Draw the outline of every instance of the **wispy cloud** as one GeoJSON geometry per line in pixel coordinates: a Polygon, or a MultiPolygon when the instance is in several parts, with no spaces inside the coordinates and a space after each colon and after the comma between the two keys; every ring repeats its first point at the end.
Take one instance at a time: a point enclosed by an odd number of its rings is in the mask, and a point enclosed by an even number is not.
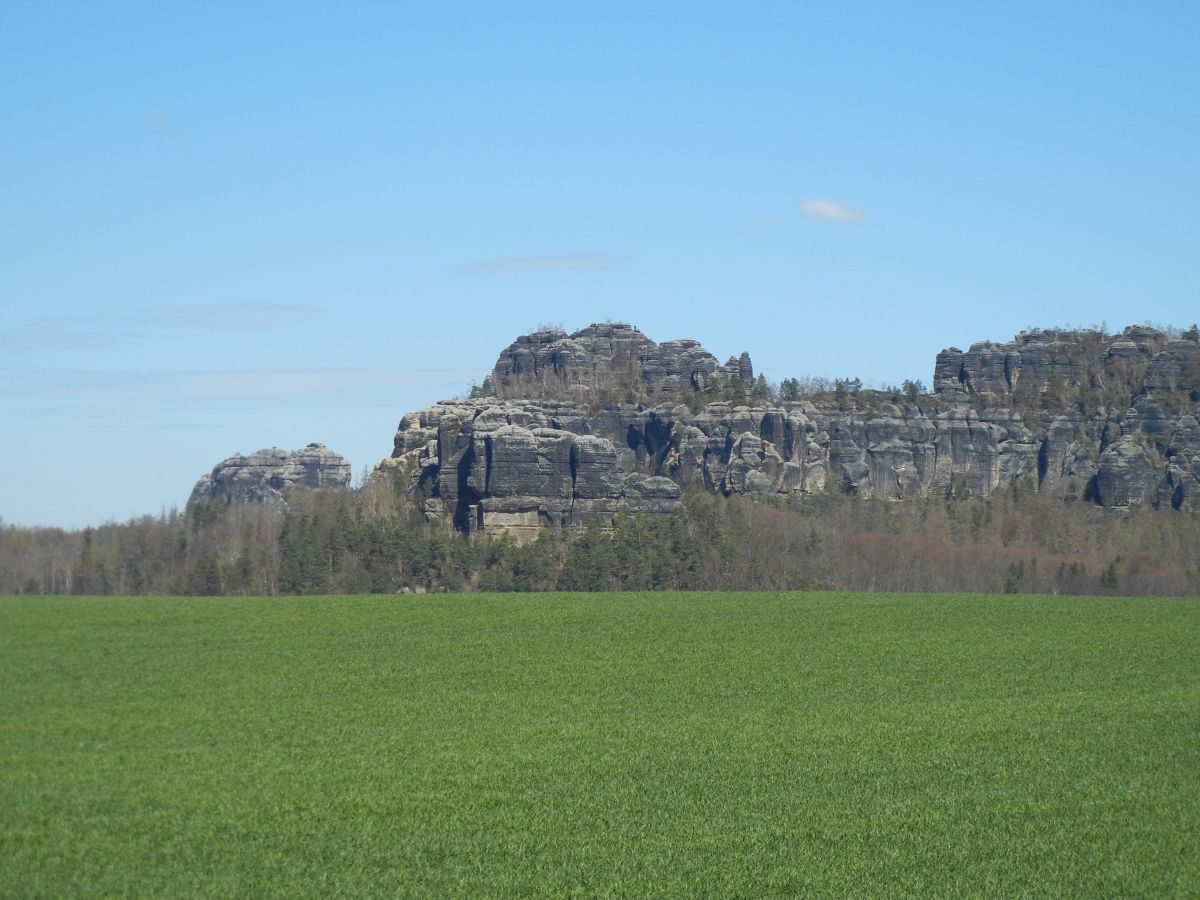
{"type": "Polygon", "coordinates": [[[223,370],[171,373],[138,377],[139,387],[148,391],[151,396],[166,399],[178,398],[199,403],[250,405],[292,403],[303,405],[335,405],[386,398],[425,384],[440,385],[448,381],[465,387],[478,373],[476,369],[430,370],[335,369],[291,369],[287,370],[223,370]]]}
{"type": "Polygon", "coordinates": [[[36,352],[82,350],[114,345],[122,339],[162,330],[193,332],[233,332],[278,329],[298,326],[318,316],[321,310],[304,304],[288,303],[212,303],[148,308],[128,313],[98,313],[37,317],[29,326],[0,332],[0,349],[12,352],[36,352]]]}
{"type": "Polygon", "coordinates": [[[0,397],[42,414],[70,418],[133,418],[161,413],[177,414],[197,410],[301,408],[344,408],[350,406],[394,406],[397,396],[416,391],[442,397],[462,391],[487,373],[477,369],[292,369],[288,370],[219,370],[164,372],[110,373],[79,371],[45,372],[34,378],[27,375],[0,386],[0,397]]]}
{"type": "Polygon", "coordinates": [[[462,265],[452,269],[456,274],[476,276],[518,276],[568,272],[595,271],[613,268],[618,263],[615,257],[603,254],[559,254],[491,259],[462,265]]]}
{"type": "Polygon", "coordinates": [[[0,333],[0,350],[11,352],[40,352],[94,349],[111,343],[106,336],[72,330],[64,328],[44,327],[33,327],[8,330],[0,333]]]}
{"type": "Polygon", "coordinates": [[[780,222],[780,217],[774,213],[761,216],[751,222],[751,227],[759,229],[763,229],[772,227],[776,225],[780,222]]]}
{"type": "Polygon", "coordinates": [[[314,318],[319,312],[316,308],[302,304],[284,303],[251,303],[227,304],[213,303],[167,308],[148,312],[140,321],[166,328],[201,331],[235,331],[269,329],[299,325],[314,318]]]}
{"type": "Polygon", "coordinates": [[[816,220],[847,224],[857,224],[865,221],[865,217],[856,209],[846,204],[826,199],[815,198],[801,201],[800,207],[804,215],[816,220]]]}
{"type": "Polygon", "coordinates": [[[209,432],[221,430],[221,426],[215,423],[171,422],[135,423],[131,426],[141,431],[188,432],[209,432]]]}
{"type": "Polygon", "coordinates": [[[38,411],[44,415],[56,418],[78,419],[121,420],[143,419],[153,415],[153,411],[146,407],[131,403],[78,403],[43,407],[38,411]]]}

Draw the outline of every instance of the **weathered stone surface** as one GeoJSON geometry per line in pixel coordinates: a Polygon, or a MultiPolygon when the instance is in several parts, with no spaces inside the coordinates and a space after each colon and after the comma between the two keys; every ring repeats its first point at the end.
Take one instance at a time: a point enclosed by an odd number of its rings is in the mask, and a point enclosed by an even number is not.
{"type": "Polygon", "coordinates": [[[1194,415],[1186,415],[1181,417],[1167,450],[1167,472],[1158,494],[1159,505],[1168,505],[1175,510],[1195,509],[1200,492],[1200,423],[1194,415]]]}
{"type": "Polygon", "coordinates": [[[1188,340],[1170,341],[1164,349],[1153,357],[1146,370],[1145,379],[1146,392],[1151,395],[1184,393],[1191,402],[1200,401],[1200,343],[1188,340]]]}
{"type": "Polygon", "coordinates": [[[351,465],[345,458],[318,443],[311,443],[304,448],[290,452],[275,448],[263,449],[247,455],[236,454],[217,464],[211,472],[198,479],[188,503],[217,499],[232,503],[252,503],[285,504],[287,492],[296,487],[318,488],[327,487],[346,487],[351,479],[351,465]]]}
{"type": "Polygon", "coordinates": [[[580,526],[595,518],[609,524],[622,508],[635,512],[670,513],[679,507],[679,487],[668,478],[650,477],[643,471],[659,451],[658,442],[669,444],[670,433],[657,417],[659,412],[629,405],[610,407],[592,420],[585,406],[557,401],[483,399],[446,402],[405,416],[397,432],[393,453],[394,467],[409,472],[414,487],[423,482],[434,487],[432,502],[441,504],[440,516],[451,519],[463,530],[490,533],[509,532],[520,540],[544,526],[580,526]],[[607,433],[622,441],[619,450],[607,433]]]}
{"type": "Polygon", "coordinates": [[[1167,343],[1165,334],[1147,326],[1130,326],[1118,335],[1107,336],[1097,331],[1033,330],[1019,334],[1009,343],[978,342],[965,352],[953,347],[939,353],[935,364],[934,387],[937,392],[961,391],[970,395],[1035,396],[1049,392],[1059,396],[1064,405],[1081,391],[1102,391],[1107,388],[1128,386],[1131,392],[1143,388],[1150,392],[1164,389],[1172,380],[1172,373],[1200,344],[1186,340],[1167,343]],[[1164,347],[1171,351],[1163,356],[1164,347]]]}
{"type": "Polygon", "coordinates": [[[393,463],[430,487],[441,514],[467,530],[533,532],[545,525],[576,526],[592,520],[610,521],[622,509],[662,514],[678,508],[680,487],[749,495],[798,494],[837,490],[865,497],[897,500],[932,495],[983,497],[1016,482],[1069,499],[1123,506],[1140,504],[1192,508],[1200,491],[1200,428],[1191,380],[1200,352],[1195,340],[1172,341],[1147,326],[1133,326],[1110,338],[1098,332],[1032,331],[1006,344],[984,342],[939,353],[934,373],[935,393],[906,403],[879,392],[759,405],[717,401],[695,411],[679,401],[714,383],[749,386],[755,377],[748,355],[720,364],[693,340],[655,343],[630,326],[596,325],[571,335],[546,331],[520,338],[501,355],[492,377],[500,392],[528,387],[535,396],[450,401],[404,416],[396,433],[393,463]],[[632,373],[634,391],[613,391],[621,373],[632,373]],[[613,401],[615,395],[647,397],[643,402],[613,401]]]}
{"type": "Polygon", "coordinates": [[[492,391],[501,398],[567,398],[579,400],[612,402],[628,397],[680,396],[687,392],[718,388],[739,380],[747,385],[753,381],[753,366],[747,352],[723,365],[694,339],[682,339],[657,344],[634,327],[623,323],[596,323],[570,335],[558,330],[544,330],[520,337],[501,353],[489,378],[492,391]]]}
{"type": "Polygon", "coordinates": [[[574,496],[584,499],[601,499],[619,496],[623,477],[617,465],[617,450],[608,439],[589,435],[575,437],[570,461],[574,477],[574,496]]]}
{"type": "Polygon", "coordinates": [[[1107,506],[1123,507],[1145,504],[1155,496],[1157,480],[1155,469],[1145,449],[1134,436],[1127,435],[1112,444],[1100,456],[1097,478],[1097,491],[1099,500],[1107,506]]]}
{"type": "Polygon", "coordinates": [[[637,473],[630,473],[623,479],[621,496],[628,510],[635,512],[657,512],[677,501],[682,493],[679,486],[669,478],[658,476],[648,476],[637,473]]]}
{"type": "Polygon", "coordinates": [[[1090,446],[1082,434],[1084,422],[1076,411],[1067,411],[1059,415],[1049,414],[1043,417],[1043,435],[1038,452],[1038,478],[1043,490],[1049,490],[1060,494],[1069,499],[1081,499],[1096,472],[1097,464],[1094,447],[1090,446]]]}

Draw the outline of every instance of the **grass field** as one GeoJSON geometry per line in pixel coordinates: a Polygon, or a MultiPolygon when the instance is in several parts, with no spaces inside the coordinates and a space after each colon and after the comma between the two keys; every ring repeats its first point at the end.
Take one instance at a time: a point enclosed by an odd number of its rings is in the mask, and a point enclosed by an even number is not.
{"type": "Polygon", "coordinates": [[[615,594],[273,599],[0,598],[0,893],[2,897],[116,895],[443,895],[792,896],[801,895],[1200,896],[1200,604],[1189,600],[803,594],[615,594]]]}

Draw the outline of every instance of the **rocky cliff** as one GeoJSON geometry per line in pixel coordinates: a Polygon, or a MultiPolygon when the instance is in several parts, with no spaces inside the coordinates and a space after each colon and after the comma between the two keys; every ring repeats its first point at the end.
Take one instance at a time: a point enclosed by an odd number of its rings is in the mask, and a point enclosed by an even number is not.
{"type": "Polygon", "coordinates": [[[351,465],[345,458],[319,443],[311,443],[303,449],[289,452],[276,448],[263,449],[247,455],[236,454],[222,461],[197,481],[188,504],[209,500],[223,500],[230,503],[252,503],[285,504],[287,492],[296,487],[347,487],[351,479],[351,465]]]}
{"type": "Polygon", "coordinates": [[[748,352],[731,358],[723,365],[694,339],[683,339],[657,344],[632,326],[621,323],[595,324],[569,335],[559,330],[544,330],[520,337],[501,353],[488,380],[490,392],[501,398],[538,398],[573,399],[590,402],[657,397],[680,397],[728,387],[735,381],[749,386],[754,380],[753,368],[748,352]]]}
{"type": "Polygon", "coordinates": [[[610,523],[618,511],[668,513],[679,508],[680,487],[671,479],[653,474],[648,466],[638,466],[617,407],[595,415],[579,402],[490,399],[447,401],[404,417],[397,432],[391,465],[405,467],[414,489],[426,495],[425,511],[432,518],[449,517],[460,530],[532,536],[542,525],[579,526],[595,518],[610,523]]]}
{"type": "Polygon", "coordinates": [[[934,393],[904,398],[897,392],[843,391],[782,402],[768,396],[745,401],[755,376],[747,353],[722,364],[694,340],[655,343],[632,326],[608,323],[575,332],[541,331],[519,338],[502,352],[480,398],[446,402],[403,416],[386,468],[403,471],[423,498],[427,515],[451,521],[463,531],[534,533],[540,525],[577,525],[592,519],[611,520],[621,509],[667,514],[678,507],[681,487],[742,494],[781,495],[835,490],[866,497],[895,499],[940,494],[980,498],[1016,482],[1066,498],[1113,506],[1190,507],[1200,488],[1200,342],[1193,331],[1174,341],[1155,329],[1136,325],[1112,337],[1096,331],[1031,331],[1005,344],[986,342],[942,351],[935,362],[934,393]]]}

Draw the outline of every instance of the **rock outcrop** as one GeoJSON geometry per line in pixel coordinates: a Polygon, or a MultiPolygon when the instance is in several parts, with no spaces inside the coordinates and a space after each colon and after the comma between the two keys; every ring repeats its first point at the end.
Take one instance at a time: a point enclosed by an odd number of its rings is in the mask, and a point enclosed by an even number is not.
{"type": "Polygon", "coordinates": [[[343,457],[319,443],[311,443],[304,448],[290,452],[275,448],[263,449],[247,455],[236,454],[217,464],[211,472],[198,479],[188,503],[210,500],[222,500],[229,503],[285,504],[287,492],[296,487],[348,487],[352,476],[350,463],[343,457]]]}
{"type": "Polygon", "coordinates": [[[679,506],[680,488],[673,480],[639,471],[621,456],[625,441],[620,446],[610,438],[620,423],[613,418],[608,434],[596,433],[586,407],[570,402],[487,399],[446,401],[402,418],[389,467],[404,467],[414,489],[424,493],[426,514],[432,518],[450,518],[459,529],[469,532],[502,533],[530,536],[543,526],[580,526],[594,519],[610,523],[619,512],[673,513],[679,506]]]}
{"type": "Polygon", "coordinates": [[[747,352],[722,364],[695,340],[683,339],[657,344],[631,325],[620,323],[595,324],[569,335],[560,330],[544,330],[520,337],[501,353],[488,380],[494,395],[509,398],[547,397],[593,401],[633,398],[674,397],[725,387],[735,381],[748,385],[754,381],[753,365],[747,352]]]}
{"type": "Polygon", "coordinates": [[[1063,497],[1115,507],[1146,505],[1186,508],[1200,495],[1200,341],[1170,340],[1161,331],[1137,325],[1111,337],[1097,331],[1031,331],[1004,345],[986,342],[937,354],[933,393],[910,398],[882,391],[816,395],[801,400],[744,402],[755,376],[748,354],[722,364],[693,340],[656,343],[628,325],[603,324],[576,332],[542,331],[519,338],[501,353],[488,382],[493,395],[440,403],[402,418],[387,468],[402,470],[425,499],[425,512],[468,532],[534,534],[540,526],[577,526],[594,519],[611,522],[620,510],[667,514],[678,508],[681,488],[763,496],[836,491],[893,500],[937,494],[981,498],[1016,482],[1063,497]]]}
{"type": "MultiPolygon", "coordinates": [[[[1009,343],[978,342],[965,351],[952,347],[937,354],[933,385],[938,392],[959,391],[972,395],[1017,399],[1051,393],[1063,404],[1089,392],[1132,393],[1155,380],[1147,377],[1151,362],[1159,360],[1168,341],[1163,333],[1148,326],[1130,326],[1118,335],[1110,337],[1099,331],[1033,330],[1021,333],[1009,343]]],[[[1186,348],[1200,348],[1200,344],[1189,341],[1173,341],[1170,361],[1186,359],[1186,348]]],[[[1165,360],[1157,363],[1158,381],[1170,379],[1171,364],[1165,360]]]]}

